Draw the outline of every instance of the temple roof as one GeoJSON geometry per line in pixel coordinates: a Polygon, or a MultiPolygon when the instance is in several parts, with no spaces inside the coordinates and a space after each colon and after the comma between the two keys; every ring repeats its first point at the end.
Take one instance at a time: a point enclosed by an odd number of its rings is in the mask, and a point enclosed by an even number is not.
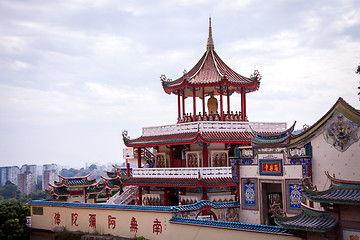
{"type": "Polygon", "coordinates": [[[359,187],[360,187],[360,181],[349,180],[339,179],[334,177],[336,176],[331,176],[328,171],[325,171],[325,175],[331,180],[332,185],[338,185],[352,187],[352,186],[359,187]]]}
{"type": "Polygon", "coordinates": [[[196,187],[200,186],[205,187],[215,187],[232,186],[236,186],[236,184],[233,179],[234,178],[229,177],[225,178],[200,178],[202,179],[194,178],[136,178],[132,177],[127,179],[122,179],[123,185],[128,186],[126,185],[147,186],[168,187],[172,186],[181,187],[196,187]]]}
{"type": "Polygon", "coordinates": [[[219,208],[240,207],[240,203],[238,201],[228,202],[222,202],[218,203],[207,200],[202,200],[193,204],[180,206],[175,206],[172,208],[174,212],[191,211],[198,210],[206,206],[211,207],[216,209],[219,208]]]}
{"type": "Polygon", "coordinates": [[[329,213],[320,212],[313,209],[303,208],[301,214],[291,217],[286,217],[275,215],[274,219],[276,224],[282,227],[289,229],[306,231],[319,232],[323,233],[333,228],[337,225],[338,221],[329,213]]]}
{"type": "Polygon", "coordinates": [[[304,196],[310,200],[316,202],[324,203],[341,204],[360,205],[360,181],[341,180],[330,176],[327,171],[326,174],[332,182],[332,184],[330,188],[324,191],[315,191],[308,188],[304,187],[304,196]]]}
{"type": "MultiPolygon", "coordinates": [[[[255,71],[253,75],[249,78],[243,76],[237,73],[227,66],[214,50],[214,45],[212,37],[211,20],[209,18],[209,34],[206,51],[196,65],[188,72],[184,71],[184,75],[175,80],[168,80],[163,74],[161,78],[164,91],[169,94],[173,93],[178,95],[180,89],[185,91],[185,96],[192,96],[192,92],[187,88],[212,87],[204,90],[206,95],[213,91],[215,95],[220,95],[220,89],[213,88],[216,86],[226,85],[231,94],[235,91],[239,93],[241,92],[241,88],[243,88],[245,92],[252,92],[258,90],[261,78],[259,72],[255,71]]],[[[200,97],[200,93],[196,94],[200,97]]]]}
{"type": "Polygon", "coordinates": [[[122,189],[121,178],[122,177],[118,177],[110,179],[105,178],[101,176],[101,177],[104,181],[104,186],[105,188],[114,189],[119,190],[117,189],[122,189]]]}
{"type": "Polygon", "coordinates": [[[52,195],[61,196],[68,196],[70,195],[70,191],[65,188],[60,187],[60,188],[57,187],[50,184],[48,185],[52,188],[51,189],[47,189],[45,190],[48,194],[52,195]]]}
{"type": "Polygon", "coordinates": [[[262,132],[256,131],[250,126],[252,125],[249,126],[254,136],[252,140],[253,145],[268,145],[266,146],[273,144],[284,144],[288,143],[289,138],[294,129],[296,122],[296,120],[293,125],[288,129],[285,130],[281,132],[262,132]]]}
{"type": "Polygon", "coordinates": [[[300,144],[307,143],[312,136],[316,135],[316,132],[321,131],[322,131],[322,127],[338,112],[353,122],[357,124],[360,124],[360,112],[345,101],[343,98],[339,97],[337,101],[336,102],[326,114],[315,123],[313,125],[306,129],[302,132],[294,136],[290,137],[290,144],[300,144]]]}
{"type": "Polygon", "coordinates": [[[105,184],[98,184],[95,186],[89,186],[91,187],[87,188],[86,193],[89,194],[98,194],[102,191],[105,186],[105,184]]]}
{"type": "Polygon", "coordinates": [[[96,185],[96,179],[89,180],[88,178],[90,175],[89,173],[88,175],[81,177],[68,177],[70,178],[63,177],[59,175],[60,181],[58,182],[54,182],[57,188],[58,187],[66,186],[67,187],[84,187],[96,185]]]}
{"type": "Polygon", "coordinates": [[[126,146],[131,147],[155,146],[158,145],[170,145],[190,144],[198,142],[198,141],[206,143],[250,143],[250,141],[253,137],[252,133],[247,131],[231,131],[233,132],[225,131],[198,131],[193,132],[179,133],[160,135],[142,136],[136,139],[131,140],[124,137],[124,142],[126,146]]]}

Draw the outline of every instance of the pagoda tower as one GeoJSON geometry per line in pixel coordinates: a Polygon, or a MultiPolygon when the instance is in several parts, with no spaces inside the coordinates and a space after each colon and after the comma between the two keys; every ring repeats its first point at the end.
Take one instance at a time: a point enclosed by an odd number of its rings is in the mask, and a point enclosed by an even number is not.
{"type": "Polygon", "coordinates": [[[241,156],[250,161],[252,157],[252,149],[251,142],[254,137],[253,130],[259,133],[270,132],[274,133],[286,131],[286,123],[251,123],[247,120],[246,111],[246,93],[252,92],[259,89],[261,77],[257,70],[249,79],[237,73],[227,66],[216,53],[212,34],[211,19],[209,19],[209,33],[205,52],[201,58],[191,70],[175,80],[168,80],[165,75],[161,76],[162,87],[167,94],[177,94],[178,106],[178,118],[176,124],[143,128],[142,136],[132,139],[128,135],[127,131],[123,131],[123,139],[126,146],[133,149],[133,164],[137,162],[137,168],[132,168],[132,174],[120,180],[125,187],[138,188],[136,204],[155,205],[185,205],[204,200],[222,202],[240,200],[239,179],[239,164],[241,156]],[[241,106],[236,109],[230,109],[230,96],[234,93],[241,94],[241,106]],[[192,99],[193,105],[192,113],[186,113],[185,104],[186,97],[192,99]],[[197,112],[196,108],[198,100],[202,100],[202,110],[197,112]],[[239,152],[247,153],[239,156],[239,152]]]}
{"type": "Polygon", "coordinates": [[[232,120],[247,121],[246,108],[246,94],[258,90],[260,85],[261,76],[257,70],[248,78],[237,73],[227,66],[223,60],[218,55],[215,50],[212,34],[211,18],[209,18],[209,34],[207,42],[206,51],[194,67],[188,72],[184,70],[183,75],[175,80],[168,80],[165,75],[161,75],[161,80],[164,91],[168,94],[173,94],[177,95],[178,103],[178,122],[182,122],[208,120],[216,120],[221,121],[232,120]],[[237,112],[231,116],[232,110],[230,107],[230,96],[235,92],[241,95],[241,106],[239,116],[237,112]],[[185,98],[193,98],[192,118],[190,119],[188,114],[186,114],[185,103],[185,98]],[[197,99],[202,99],[202,113],[196,111],[196,103],[197,99]],[[227,105],[225,113],[224,98],[227,98],[227,105]],[[209,96],[206,110],[205,98],[209,96]],[[219,96],[219,104],[214,96],[219,96]],[[231,117],[236,118],[231,120],[231,117]]]}

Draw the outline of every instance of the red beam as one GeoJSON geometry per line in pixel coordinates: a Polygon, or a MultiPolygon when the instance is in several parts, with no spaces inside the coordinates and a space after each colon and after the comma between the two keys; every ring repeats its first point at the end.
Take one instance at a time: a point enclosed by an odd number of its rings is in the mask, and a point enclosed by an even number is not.
{"type": "Polygon", "coordinates": [[[204,87],[203,89],[202,94],[203,102],[202,100],[203,113],[202,113],[204,117],[205,113],[205,98],[204,87]]]}
{"type": "Polygon", "coordinates": [[[173,167],[174,165],[174,159],[173,148],[174,147],[170,146],[170,166],[168,167],[173,167]]]}
{"type": "Polygon", "coordinates": [[[223,121],[223,103],[222,90],[220,85],[220,111],[221,121],[223,121]]]}
{"type": "Polygon", "coordinates": [[[203,152],[203,167],[208,167],[208,154],[207,147],[206,143],[204,143],[203,152]]]}
{"type": "Polygon", "coordinates": [[[245,103],[245,92],[244,88],[241,88],[241,120],[244,121],[245,119],[245,114],[246,110],[245,103]]]}
{"type": "Polygon", "coordinates": [[[180,101],[180,92],[179,90],[178,99],[178,120],[180,120],[181,116],[181,111],[180,108],[181,110],[180,101]]]}
{"type": "Polygon", "coordinates": [[[137,158],[138,162],[138,168],[141,168],[141,149],[142,148],[138,147],[138,152],[137,150],[138,154],[137,158]]]}
{"type": "Polygon", "coordinates": [[[229,90],[227,87],[227,110],[230,115],[230,99],[229,94],[229,90]]]}
{"type": "Polygon", "coordinates": [[[185,113],[185,92],[186,91],[182,90],[182,95],[183,93],[182,98],[182,112],[184,116],[185,113]]]}
{"type": "Polygon", "coordinates": [[[193,90],[193,121],[196,121],[196,92],[194,87],[193,90]]]}

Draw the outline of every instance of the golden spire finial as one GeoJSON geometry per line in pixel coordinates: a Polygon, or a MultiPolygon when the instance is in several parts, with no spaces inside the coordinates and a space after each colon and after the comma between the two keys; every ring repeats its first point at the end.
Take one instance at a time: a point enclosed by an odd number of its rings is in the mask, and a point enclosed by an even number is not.
{"type": "Polygon", "coordinates": [[[207,51],[212,50],[214,50],[214,44],[212,36],[212,32],[211,21],[211,17],[209,17],[209,34],[207,44],[207,51]]]}

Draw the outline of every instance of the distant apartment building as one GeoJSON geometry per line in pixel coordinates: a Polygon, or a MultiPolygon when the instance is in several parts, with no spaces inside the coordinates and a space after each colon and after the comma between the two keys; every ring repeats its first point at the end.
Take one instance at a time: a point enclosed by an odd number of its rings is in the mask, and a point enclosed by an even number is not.
{"type": "Polygon", "coordinates": [[[34,192],[36,189],[37,178],[36,171],[37,166],[35,165],[23,165],[20,170],[19,179],[19,188],[22,193],[29,194],[32,192],[34,192]]]}
{"type": "Polygon", "coordinates": [[[0,186],[4,186],[7,181],[9,181],[14,184],[18,186],[18,175],[20,174],[20,170],[18,166],[9,166],[5,167],[0,167],[0,186]]]}
{"type": "Polygon", "coordinates": [[[49,184],[50,184],[54,185],[54,181],[58,181],[58,166],[55,164],[45,164],[43,165],[42,180],[42,190],[43,190],[49,189],[49,184]]]}

